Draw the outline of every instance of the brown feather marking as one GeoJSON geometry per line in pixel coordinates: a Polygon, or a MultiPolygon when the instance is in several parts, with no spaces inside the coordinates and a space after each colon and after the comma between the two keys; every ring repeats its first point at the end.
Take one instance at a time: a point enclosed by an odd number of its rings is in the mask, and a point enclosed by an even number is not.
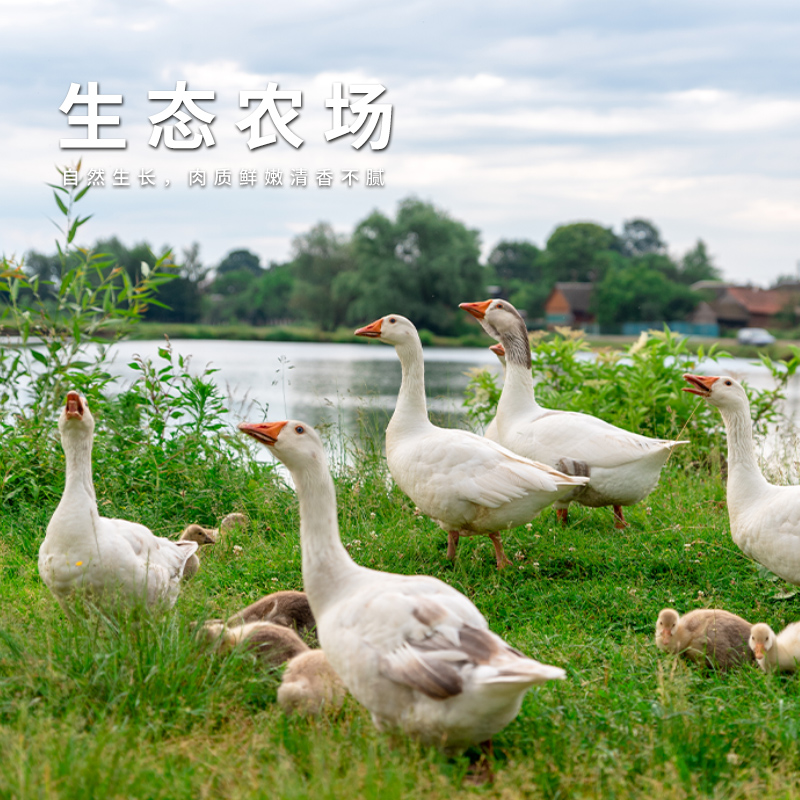
{"type": "Polygon", "coordinates": [[[291,629],[269,623],[262,623],[249,633],[244,641],[246,648],[255,652],[260,660],[271,666],[277,666],[299,654],[309,650],[308,646],[291,629]]]}
{"type": "Polygon", "coordinates": [[[485,664],[490,662],[493,656],[497,655],[499,651],[497,644],[491,635],[486,631],[478,629],[468,625],[464,625],[460,631],[460,643],[461,647],[468,657],[471,662],[478,664],[485,664]]]}
{"type": "Polygon", "coordinates": [[[590,467],[588,463],[584,461],[566,457],[561,459],[556,463],[555,468],[564,473],[571,476],[577,476],[590,477],[590,467]]]}
{"type": "Polygon", "coordinates": [[[433,699],[442,700],[458,695],[463,691],[463,681],[457,670],[449,663],[434,658],[428,658],[415,651],[415,647],[409,647],[409,652],[414,656],[413,660],[407,659],[401,667],[393,664],[383,657],[381,661],[381,672],[391,680],[418,691],[433,699]]]}
{"type": "Polygon", "coordinates": [[[427,598],[422,597],[416,600],[412,614],[421,624],[432,627],[447,616],[446,610],[438,603],[427,598]]]}
{"type": "Polygon", "coordinates": [[[283,590],[265,596],[230,617],[228,621],[229,626],[245,624],[249,622],[261,621],[270,622],[297,630],[302,633],[315,629],[315,620],[304,591],[283,590]]]}

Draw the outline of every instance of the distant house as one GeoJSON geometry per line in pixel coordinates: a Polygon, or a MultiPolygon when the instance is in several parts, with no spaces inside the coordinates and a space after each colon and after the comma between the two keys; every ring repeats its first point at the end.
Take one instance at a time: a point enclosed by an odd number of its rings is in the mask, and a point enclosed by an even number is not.
{"type": "Polygon", "coordinates": [[[713,299],[709,301],[710,308],[716,316],[720,327],[724,329],[732,329],[746,327],[779,327],[791,324],[791,316],[797,314],[800,301],[800,286],[793,284],[784,284],[771,289],[763,289],[751,286],[737,286],[721,282],[701,281],[691,286],[694,291],[703,291],[713,294],[713,299]]]}
{"type": "Polygon", "coordinates": [[[595,283],[561,282],[556,284],[545,302],[545,314],[548,328],[561,325],[579,328],[595,325],[595,315],[589,311],[595,283]]]}

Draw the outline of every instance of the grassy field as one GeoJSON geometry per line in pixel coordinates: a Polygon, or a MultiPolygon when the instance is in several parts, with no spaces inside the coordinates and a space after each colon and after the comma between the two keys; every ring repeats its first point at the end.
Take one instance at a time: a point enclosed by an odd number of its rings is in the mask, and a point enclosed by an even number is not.
{"type": "Polygon", "coordinates": [[[134,483],[123,457],[95,474],[101,513],[141,521],[161,535],[175,535],[189,522],[213,523],[232,509],[249,513],[252,524],[202,553],[202,572],[186,585],[175,609],[159,621],[104,623],[90,616],[68,621],[38,577],[36,555],[61,485],[4,508],[0,525],[0,798],[270,798],[641,797],[788,798],[800,795],[800,694],[794,677],[767,676],[750,667],[728,674],[705,672],[655,650],[653,627],[660,608],[720,607],[777,627],[799,618],[796,602],[775,600],[781,586],[763,577],[730,541],[721,475],[671,463],[652,497],[629,512],[630,527],[621,533],[612,527],[610,510],[572,509],[569,528],[557,527],[553,510],[504,536],[514,566],[498,574],[488,539],[463,540],[454,565],[444,559],[445,535],[387,483],[381,460],[367,450],[352,467],[336,470],[343,539],[357,562],[388,571],[434,574],[466,593],[486,615],[492,628],[526,653],[567,670],[568,680],[529,692],[519,717],[495,739],[497,779],[492,786],[472,787],[466,779],[470,758],[449,759],[412,742],[375,732],[368,714],[351,698],[339,714],[314,721],[285,717],[274,702],[279,672],[264,672],[246,652],[217,657],[195,644],[189,623],[228,614],[268,591],[302,587],[296,502],[271,466],[253,467],[244,462],[205,476],[198,464],[184,482],[134,483]]]}

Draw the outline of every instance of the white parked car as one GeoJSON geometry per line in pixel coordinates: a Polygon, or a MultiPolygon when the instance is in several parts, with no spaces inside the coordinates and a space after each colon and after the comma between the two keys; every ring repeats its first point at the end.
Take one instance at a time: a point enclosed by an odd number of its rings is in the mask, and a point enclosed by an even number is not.
{"type": "Polygon", "coordinates": [[[737,334],[737,339],[738,343],[742,344],[758,346],[764,346],[769,345],[775,342],[775,337],[766,330],[762,328],[741,328],[737,334]]]}

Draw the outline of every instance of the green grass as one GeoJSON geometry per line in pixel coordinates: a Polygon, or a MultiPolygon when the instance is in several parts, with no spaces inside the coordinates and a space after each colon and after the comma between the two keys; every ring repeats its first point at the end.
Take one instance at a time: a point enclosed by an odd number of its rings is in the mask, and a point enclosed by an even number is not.
{"type": "Polygon", "coordinates": [[[668,604],[683,612],[702,605],[720,607],[778,627],[800,617],[796,601],[775,602],[778,584],[765,580],[730,540],[721,476],[670,464],[653,496],[628,512],[631,526],[623,532],[613,529],[610,510],[572,508],[569,528],[557,527],[553,510],[503,537],[514,566],[498,574],[488,539],[463,539],[454,565],[444,558],[446,536],[395,488],[389,488],[380,464],[366,455],[356,469],[340,470],[337,481],[343,538],[357,562],[382,570],[436,575],[468,595],[486,615],[493,629],[527,654],[567,669],[568,680],[529,692],[519,717],[495,738],[497,780],[492,786],[472,787],[465,779],[469,757],[450,759],[399,737],[377,734],[367,713],[351,699],[338,715],[313,721],[285,717],[274,702],[279,672],[264,671],[246,652],[222,657],[206,652],[191,636],[191,621],[225,616],[270,590],[302,587],[297,510],[294,498],[269,467],[228,469],[182,482],[169,473],[158,488],[130,480],[130,463],[107,461],[97,488],[103,514],[136,519],[163,535],[176,535],[187,522],[213,523],[230,510],[246,511],[253,523],[202,553],[202,571],[186,585],[175,609],[161,619],[105,622],[87,614],[67,620],[37,576],[36,554],[61,486],[44,489],[37,500],[7,505],[0,516],[0,787],[1,798],[286,798],[625,797],[712,798],[793,797],[800,795],[800,694],[795,677],[767,676],[750,667],[728,674],[707,673],[657,651],[652,637],[657,612],[668,604]]]}

